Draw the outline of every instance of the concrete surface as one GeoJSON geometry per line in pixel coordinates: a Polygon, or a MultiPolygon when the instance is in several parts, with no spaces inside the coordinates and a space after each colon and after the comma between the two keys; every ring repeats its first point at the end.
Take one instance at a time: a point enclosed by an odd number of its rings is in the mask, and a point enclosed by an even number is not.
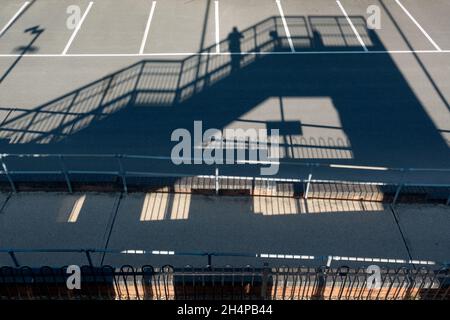
{"type": "MultiPolygon", "coordinates": [[[[96,0],[65,56],[60,55],[73,33],[66,26],[68,1],[45,0],[33,2],[0,39],[0,64],[3,80],[0,86],[0,146],[4,153],[124,153],[169,156],[174,143],[170,141],[170,135],[177,127],[192,130],[193,120],[203,120],[205,127],[279,128],[283,132],[281,152],[286,159],[295,161],[395,167],[449,168],[450,122],[449,51],[437,52],[433,45],[395,1],[341,1],[369,51],[383,51],[383,54],[320,54],[324,51],[362,51],[361,46],[336,2],[331,0],[311,1],[282,0],[281,4],[297,51],[313,51],[319,54],[272,56],[257,60],[233,75],[227,74],[210,87],[197,86],[197,93],[179,104],[172,101],[177,76],[193,80],[195,68],[202,69],[209,58],[210,66],[230,60],[228,56],[191,57],[181,73],[179,69],[184,58],[215,43],[215,1],[189,1],[182,4],[173,0],[157,1],[145,46],[145,56],[137,55],[143,38],[151,5],[151,1],[135,0],[132,6],[107,0],[96,0]],[[381,30],[369,30],[363,25],[369,4],[379,5],[381,12],[381,30]],[[148,60],[143,75],[134,69],[103,78],[144,59],[148,60]],[[35,26],[44,30],[37,38],[23,30],[35,26]],[[32,47],[23,57],[17,49],[26,47],[34,39],[32,47]],[[306,36],[310,45],[298,45],[298,39],[306,36]],[[142,92],[141,99],[133,100],[137,88],[142,92]],[[88,54],[82,57],[69,54],[88,54]]],[[[274,26],[258,24],[268,18],[280,15],[276,3],[271,0],[248,1],[220,0],[219,5],[219,38],[222,42],[235,25],[239,30],[258,25],[258,39],[264,38],[274,26]]],[[[416,0],[402,0],[403,4],[442,50],[448,50],[446,20],[448,3],[438,0],[426,5],[416,0]]],[[[211,173],[214,168],[185,166],[175,169],[167,161],[149,166],[163,172],[211,173]]],[[[450,175],[427,173],[420,177],[411,175],[405,178],[406,182],[450,183],[450,175]]],[[[0,25],[5,25],[22,4],[21,0],[6,0],[0,11],[0,25]]],[[[298,167],[282,165],[279,175],[285,177],[307,176],[298,167]]],[[[374,180],[397,180],[403,178],[379,171],[360,174],[374,180]]],[[[231,174],[249,175],[259,171],[248,166],[222,167],[231,174]]],[[[334,170],[323,174],[325,178],[342,178],[354,174],[348,170],[334,170]]],[[[75,1],[83,14],[89,1],[75,1]]],[[[286,35],[283,26],[279,26],[280,36],[286,35]]],[[[137,164],[130,164],[129,170],[137,170],[137,164]]],[[[246,35],[245,45],[253,40],[246,35]]]]}
{"type": "Polygon", "coordinates": [[[434,252],[433,256],[438,260],[445,261],[449,261],[450,245],[450,234],[448,230],[448,226],[450,222],[449,206],[423,206],[399,205],[395,211],[400,227],[405,234],[407,245],[411,255],[418,259],[422,259],[428,256],[430,252],[434,252]]]}
{"type": "MultiPolygon", "coordinates": [[[[60,55],[75,31],[67,28],[67,6],[76,4],[84,14],[89,0],[31,0],[29,5],[0,38],[0,153],[121,153],[169,156],[174,143],[169,140],[174,129],[185,128],[192,132],[194,120],[202,120],[205,128],[278,128],[283,134],[280,151],[285,160],[369,166],[450,168],[450,72],[449,1],[400,0],[403,5],[442,51],[437,48],[394,0],[340,0],[369,52],[365,53],[347,20],[334,0],[280,0],[297,54],[285,54],[289,47],[271,49],[273,54],[247,60],[248,64],[231,74],[226,40],[232,28],[250,29],[242,40],[243,51],[267,40],[274,27],[282,38],[287,35],[282,24],[275,26],[264,21],[280,14],[275,0],[220,0],[216,18],[214,1],[158,0],[145,45],[144,55],[138,55],[145,32],[152,2],[147,0],[120,1],[96,0],[70,46],[67,56],[60,55]],[[368,30],[364,24],[368,5],[377,4],[381,11],[381,30],[368,30]],[[217,29],[222,55],[205,55],[204,49],[215,44],[217,29]],[[225,66],[224,71],[213,73],[219,66],[225,66]],[[209,82],[195,80],[204,75],[209,82]]],[[[448,206],[400,206],[393,209],[359,202],[303,201],[268,198],[220,198],[192,195],[133,194],[128,196],[93,194],[87,196],[76,220],[72,215],[74,203],[83,195],[49,194],[21,194],[11,196],[0,194],[0,247],[33,248],[73,248],[152,249],[165,250],[297,253],[302,254],[383,257],[448,261],[448,206]]],[[[434,173],[393,174],[389,171],[334,170],[313,171],[314,178],[405,182],[450,183],[450,174],[434,173]]],[[[139,257],[107,254],[93,256],[95,263],[205,264],[205,257],[193,258],[139,257]]],[[[213,174],[215,168],[208,166],[172,166],[169,161],[136,161],[125,161],[126,170],[213,174]]],[[[85,257],[72,254],[40,256],[17,254],[22,263],[51,264],[86,263],[85,257]]],[[[58,161],[27,161],[10,158],[5,160],[11,170],[60,170],[58,161]]],[[[68,169],[117,170],[117,160],[67,160],[68,169]]],[[[0,31],[23,4],[23,0],[1,0],[0,31]]],[[[220,174],[259,175],[259,169],[253,166],[220,166],[220,174]]],[[[311,173],[296,166],[282,165],[278,176],[304,178],[311,173]]],[[[260,264],[260,260],[214,258],[217,264],[260,264]]],[[[5,253],[0,259],[1,264],[12,263],[5,253]]]]}
{"type": "MultiPolygon", "coordinates": [[[[259,266],[266,261],[273,265],[317,265],[326,263],[322,257],[328,255],[349,257],[426,260],[447,262],[450,245],[448,233],[450,208],[445,206],[415,205],[395,207],[395,217],[390,206],[376,203],[354,201],[312,200],[266,197],[220,197],[184,194],[171,194],[159,193],[122,195],[87,193],[84,203],[79,204],[79,214],[73,215],[75,203],[84,194],[40,193],[22,193],[10,196],[0,215],[0,247],[20,249],[69,249],[80,248],[103,249],[118,251],[128,250],[165,251],[196,253],[208,252],[223,253],[311,255],[317,257],[315,261],[284,259],[268,259],[244,257],[213,257],[214,265],[239,265],[248,264],[259,266]]],[[[141,264],[205,265],[208,259],[203,256],[176,256],[108,253],[104,254],[93,254],[95,264],[141,264]]],[[[56,265],[72,263],[87,263],[83,254],[28,254],[21,253],[16,255],[21,264],[43,264],[56,265]]],[[[371,262],[356,263],[335,261],[332,265],[366,265],[371,262]]],[[[1,264],[12,264],[7,254],[2,254],[1,264]]],[[[398,268],[401,264],[388,264],[398,268]]]]}
{"type": "MultiPolygon", "coordinates": [[[[108,233],[114,213],[114,209],[118,202],[117,195],[101,194],[93,194],[87,195],[76,222],[68,222],[74,203],[81,195],[51,194],[18,194],[10,197],[0,214],[0,227],[1,231],[0,240],[2,248],[17,247],[25,249],[78,249],[82,247],[104,248],[109,235],[108,233]]],[[[17,257],[21,264],[60,265],[75,263],[86,263],[87,259],[84,255],[73,253],[51,253],[43,255],[35,254],[24,254],[18,253],[17,257]]],[[[1,254],[1,264],[12,264],[7,254],[1,254]]],[[[93,263],[99,263],[99,256],[93,255],[93,263]]]]}

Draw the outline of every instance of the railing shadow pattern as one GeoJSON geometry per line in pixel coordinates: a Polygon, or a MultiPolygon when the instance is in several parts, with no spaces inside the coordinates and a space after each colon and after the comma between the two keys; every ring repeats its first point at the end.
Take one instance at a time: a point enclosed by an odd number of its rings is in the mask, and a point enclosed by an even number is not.
{"type": "MultiPolygon", "coordinates": [[[[237,60],[240,68],[244,68],[253,62],[264,57],[264,53],[272,53],[289,51],[288,43],[280,17],[275,16],[266,19],[257,24],[242,31],[241,52],[231,52],[228,39],[220,42],[221,51],[231,53],[223,55],[215,55],[216,46],[210,46],[198,54],[181,60],[149,60],[139,62],[96,81],[32,110],[1,108],[7,115],[0,126],[0,138],[12,144],[44,144],[55,143],[87,127],[95,122],[100,121],[126,107],[143,105],[156,107],[173,106],[184,102],[232,74],[233,60],[237,60]]],[[[331,50],[335,48],[341,50],[362,50],[359,44],[349,40],[355,37],[344,17],[309,17],[308,20],[301,16],[295,17],[291,16],[285,18],[291,27],[292,39],[294,45],[305,50],[331,50]]],[[[376,47],[364,27],[365,23],[363,17],[353,17],[354,22],[359,29],[364,40],[369,46],[376,47]]]]}

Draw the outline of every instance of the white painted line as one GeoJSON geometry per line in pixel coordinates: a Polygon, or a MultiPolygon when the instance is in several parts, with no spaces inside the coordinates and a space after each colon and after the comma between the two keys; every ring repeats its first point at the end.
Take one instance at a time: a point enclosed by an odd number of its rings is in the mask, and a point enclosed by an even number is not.
{"type": "Polygon", "coordinates": [[[81,26],[85,19],[93,4],[93,2],[91,1],[88,6],[80,21],[76,27],[64,49],[62,53],[62,55],[66,55],[70,47],[78,32],[81,27],[81,26]]]}
{"type": "Polygon", "coordinates": [[[14,23],[17,18],[29,4],[29,3],[27,0],[22,6],[16,13],[8,22],[2,29],[0,32],[0,37],[4,34],[9,27],[14,23]]]}
{"type": "Polygon", "coordinates": [[[345,55],[372,54],[376,55],[383,54],[411,54],[415,53],[420,54],[450,54],[450,50],[443,50],[439,51],[435,50],[381,50],[375,51],[372,51],[307,51],[285,52],[247,52],[237,53],[223,52],[219,53],[203,52],[198,53],[194,52],[166,53],[147,53],[143,54],[135,53],[110,53],[112,54],[104,53],[95,54],[93,53],[67,54],[0,54],[0,58],[22,57],[27,58],[84,58],[82,57],[91,58],[106,58],[110,57],[114,58],[121,57],[127,58],[128,57],[139,57],[144,56],[153,57],[176,56],[184,57],[189,56],[216,56],[239,55],[319,55],[345,55]]]}
{"type": "Polygon", "coordinates": [[[296,52],[293,43],[290,32],[288,27],[280,0],[276,0],[276,3],[280,14],[285,31],[286,36],[288,40],[289,45],[291,50],[291,52],[296,52]]]}
{"type": "Polygon", "coordinates": [[[126,254],[145,254],[147,253],[143,250],[124,250],[122,251],[121,252],[121,253],[126,254]]]}
{"type": "Polygon", "coordinates": [[[139,54],[142,55],[144,54],[145,44],[146,46],[147,39],[149,32],[150,27],[154,13],[156,5],[157,2],[153,0],[152,5],[149,15],[145,31],[142,41],[140,49],[139,54]]]}
{"type": "Polygon", "coordinates": [[[219,11],[219,1],[215,1],[215,39],[216,49],[216,53],[220,53],[220,30],[219,11]]]}
{"type": "Polygon", "coordinates": [[[363,48],[366,53],[368,50],[362,39],[359,34],[351,20],[348,15],[345,9],[342,5],[339,0],[336,1],[342,12],[345,16],[351,28],[355,34],[360,44],[363,48]]]}
{"type": "Polygon", "coordinates": [[[330,164],[329,167],[332,168],[342,168],[349,169],[368,170],[383,171],[387,171],[390,169],[386,167],[362,166],[350,165],[333,164],[330,164]]]}
{"type": "Polygon", "coordinates": [[[415,24],[427,38],[430,42],[436,49],[438,51],[442,51],[442,50],[422,27],[417,21],[403,5],[399,0],[395,0],[396,2],[402,9],[405,13],[415,24]]]}
{"type": "Polygon", "coordinates": [[[391,259],[383,258],[357,257],[335,256],[318,256],[296,255],[272,254],[259,254],[260,258],[285,259],[293,259],[310,260],[325,259],[325,257],[327,261],[326,266],[331,266],[332,261],[347,261],[370,262],[376,262],[396,264],[407,264],[430,265],[434,265],[439,264],[435,261],[417,260],[391,259]]]}

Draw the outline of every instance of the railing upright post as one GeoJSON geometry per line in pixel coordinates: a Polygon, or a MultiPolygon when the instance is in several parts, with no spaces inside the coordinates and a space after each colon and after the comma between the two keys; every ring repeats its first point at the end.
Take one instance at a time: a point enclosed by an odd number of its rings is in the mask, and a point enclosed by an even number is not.
{"type": "Polygon", "coordinates": [[[3,170],[4,171],[7,178],[9,182],[13,193],[17,193],[17,190],[10,174],[6,165],[6,164],[3,159],[3,155],[0,155],[0,159],[3,170]]]}
{"type": "Polygon", "coordinates": [[[118,161],[119,167],[119,173],[121,177],[122,180],[124,193],[127,194],[128,190],[127,187],[126,176],[122,160],[123,155],[116,155],[118,161]]]}
{"type": "Polygon", "coordinates": [[[308,199],[308,196],[310,185],[312,179],[312,175],[311,172],[308,176],[308,178],[305,191],[304,194],[304,199],[308,199]]]}
{"type": "Polygon", "coordinates": [[[68,189],[69,193],[72,193],[73,191],[71,184],[69,175],[65,165],[65,163],[62,155],[60,154],[59,156],[62,172],[66,181],[66,182],[68,189]]]}
{"type": "Polygon", "coordinates": [[[88,261],[90,267],[93,267],[93,264],[92,259],[90,254],[90,250],[88,249],[89,250],[84,250],[86,255],[86,257],[88,261]]]}
{"type": "Polygon", "coordinates": [[[219,169],[217,168],[215,168],[215,191],[216,195],[219,195],[219,169]]]}
{"type": "Polygon", "coordinates": [[[208,262],[207,263],[207,268],[210,269],[212,268],[212,255],[211,253],[207,253],[208,262]]]}
{"type": "Polygon", "coordinates": [[[263,300],[267,300],[267,290],[269,278],[269,272],[270,270],[266,261],[263,266],[262,282],[261,291],[261,299],[263,300]]]}
{"type": "Polygon", "coordinates": [[[326,286],[327,278],[326,280],[327,275],[326,271],[326,267],[321,267],[316,270],[315,279],[315,290],[312,295],[312,298],[316,300],[324,300],[324,295],[326,286]]]}
{"type": "Polygon", "coordinates": [[[20,268],[20,265],[18,261],[14,251],[10,250],[12,251],[9,251],[8,253],[10,256],[14,264],[14,266],[18,268],[19,266],[20,268]]]}
{"type": "Polygon", "coordinates": [[[400,194],[402,187],[403,189],[403,184],[399,184],[396,191],[392,204],[395,205],[397,201],[400,194]]]}

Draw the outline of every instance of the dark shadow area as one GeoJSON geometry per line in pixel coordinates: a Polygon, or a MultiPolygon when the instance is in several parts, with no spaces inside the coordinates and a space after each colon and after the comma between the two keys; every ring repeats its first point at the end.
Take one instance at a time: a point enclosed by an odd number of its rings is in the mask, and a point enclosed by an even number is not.
{"type": "MultiPolygon", "coordinates": [[[[272,17],[244,30],[231,30],[229,37],[220,43],[221,52],[231,52],[231,55],[210,55],[216,51],[215,45],[205,49],[200,54],[177,61],[169,60],[145,60],[111,74],[32,110],[2,110],[10,113],[0,126],[0,146],[4,153],[125,154],[158,155],[169,157],[175,142],[171,142],[171,133],[178,128],[185,128],[192,132],[194,121],[203,120],[203,130],[214,128],[222,129],[237,121],[259,128],[279,129],[283,137],[280,149],[285,150],[284,157],[297,162],[325,162],[396,167],[448,167],[449,148],[389,54],[339,54],[343,51],[363,51],[345,19],[339,16],[324,16],[286,17],[291,29],[292,41],[296,49],[306,54],[287,54],[290,50],[280,17],[272,17]],[[308,118],[312,111],[303,111],[315,103],[311,99],[327,99],[338,116],[337,124],[316,123],[308,118]],[[250,120],[248,115],[265,103],[270,103],[269,111],[261,111],[250,120]],[[306,131],[311,128],[325,131],[307,137],[306,131]]],[[[385,50],[376,33],[366,29],[361,35],[369,50],[385,50]]],[[[178,170],[168,160],[148,164],[150,171],[173,172],[178,170]]],[[[104,168],[106,164],[89,160],[77,162],[80,168],[104,168]]],[[[280,174],[291,175],[299,169],[281,165],[280,174]]],[[[356,25],[365,25],[364,17],[351,17],[356,25]]],[[[247,166],[234,166],[230,172],[236,173],[243,168],[249,172],[247,166]]],[[[39,163],[39,169],[44,170],[50,164],[39,163]]],[[[317,107],[317,113],[327,117],[327,113],[317,107]]],[[[131,160],[126,167],[134,167],[131,160]]]]}

